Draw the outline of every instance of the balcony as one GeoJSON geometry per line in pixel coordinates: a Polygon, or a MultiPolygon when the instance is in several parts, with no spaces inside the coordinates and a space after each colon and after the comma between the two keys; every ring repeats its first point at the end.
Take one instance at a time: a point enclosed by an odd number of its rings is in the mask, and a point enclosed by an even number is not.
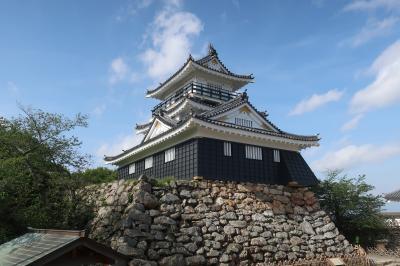
{"type": "Polygon", "coordinates": [[[162,102],[155,106],[152,110],[153,113],[160,109],[165,109],[187,95],[190,95],[190,97],[195,97],[209,101],[217,103],[223,101],[228,101],[234,98],[238,95],[237,93],[222,89],[211,85],[193,82],[186,85],[162,102]]]}

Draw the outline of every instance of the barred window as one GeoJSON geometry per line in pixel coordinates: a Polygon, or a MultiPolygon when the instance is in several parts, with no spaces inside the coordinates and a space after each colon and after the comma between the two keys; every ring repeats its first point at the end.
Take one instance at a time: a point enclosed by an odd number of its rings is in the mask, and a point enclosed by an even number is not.
{"type": "Polygon", "coordinates": [[[236,125],[248,127],[252,127],[252,121],[250,120],[239,118],[235,118],[235,123],[236,125]]]}
{"type": "Polygon", "coordinates": [[[279,150],[273,150],[273,156],[274,162],[280,162],[280,154],[279,150]]]}
{"type": "Polygon", "coordinates": [[[145,160],[145,169],[151,168],[153,165],[153,157],[147,157],[145,160]]]}
{"type": "Polygon", "coordinates": [[[229,142],[224,142],[224,156],[232,156],[231,151],[231,143],[229,142]]]}
{"type": "Polygon", "coordinates": [[[169,162],[175,160],[175,147],[174,147],[172,148],[171,148],[165,151],[165,162],[169,162]]]}
{"type": "Polygon", "coordinates": [[[129,165],[129,166],[128,174],[131,175],[129,174],[134,174],[135,172],[135,163],[133,163],[129,165]]]}
{"type": "Polygon", "coordinates": [[[249,159],[262,160],[262,151],[261,147],[251,146],[247,145],[245,146],[245,150],[246,158],[249,159]]]}

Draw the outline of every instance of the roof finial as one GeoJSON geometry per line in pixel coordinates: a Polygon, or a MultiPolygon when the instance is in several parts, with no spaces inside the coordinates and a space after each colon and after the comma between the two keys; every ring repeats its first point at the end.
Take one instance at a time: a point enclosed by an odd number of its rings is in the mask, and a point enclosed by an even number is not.
{"type": "Polygon", "coordinates": [[[208,48],[208,54],[211,55],[217,55],[217,52],[213,46],[212,43],[209,43],[208,48]]]}
{"type": "Polygon", "coordinates": [[[242,94],[242,99],[247,101],[248,100],[247,89],[245,89],[245,90],[242,94]]]}

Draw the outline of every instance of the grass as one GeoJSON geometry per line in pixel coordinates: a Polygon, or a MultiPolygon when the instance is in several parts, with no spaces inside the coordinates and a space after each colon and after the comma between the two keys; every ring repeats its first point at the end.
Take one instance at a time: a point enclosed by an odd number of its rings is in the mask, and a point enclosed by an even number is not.
{"type": "Polygon", "coordinates": [[[177,179],[173,176],[167,176],[169,177],[162,178],[152,179],[151,182],[153,186],[161,187],[165,187],[169,185],[171,182],[176,180],[177,179]]]}

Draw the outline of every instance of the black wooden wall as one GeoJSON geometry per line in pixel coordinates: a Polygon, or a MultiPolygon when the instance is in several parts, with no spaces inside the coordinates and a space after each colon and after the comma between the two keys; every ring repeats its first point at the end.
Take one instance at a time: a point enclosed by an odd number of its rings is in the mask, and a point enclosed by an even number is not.
{"type": "Polygon", "coordinates": [[[262,147],[262,160],[245,159],[245,144],[231,142],[231,156],[224,156],[223,145],[224,141],[213,139],[208,139],[199,139],[199,175],[209,179],[229,180],[273,184],[283,184],[288,182],[279,176],[281,164],[279,163],[273,162],[273,150],[271,149],[262,147]]]}
{"type": "Polygon", "coordinates": [[[144,159],[139,161],[135,162],[136,166],[135,173],[130,175],[128,173],[129,164],[118,169],[118,178],[134,178],[138,177],[142,174],[146,174],[147,176],[159,178],[171,177],[175,177],[177,179],[190,179],[194,176],[198,175],[197,169],[198,151],[197,153],[198,145],[198,139],[193,139],[176,146],[175,155],[175,160],[168,162],[164,163],[164,151],[157,153],[153,155],[153,167],[148,169],[144,169],[144,159]]]}
{"type": "Polygon", "coordinates": [[[143,174],[157,178],[174,177],[177,179],[190,179],[194,176],[201,176],[206,179],[235,181],[259,183],[287,185],[289,181],[295,181],[299,184],[306,186],[311,186],[318,183],[316,177],[302,157],[299,152],[280,150],[280,162],[273,162],[273,149],[262,147],[262,160],[245,159],[245,144],[231,142],[231,152],[232,156],[224,156],[224,150],[223,145],[224,141],[215,139],[203,138],[199,138],[190,140],[176,146],[176,157],[174,161],[164,163],[164,151],[155,154],[153,158],[153,167],[149,169],[144,170],[144,159],[136,162],[136,172],[130,176],[128,173],[128,166],[121,167],[118,171],[119,178],[135,178],[143,174]]]}

